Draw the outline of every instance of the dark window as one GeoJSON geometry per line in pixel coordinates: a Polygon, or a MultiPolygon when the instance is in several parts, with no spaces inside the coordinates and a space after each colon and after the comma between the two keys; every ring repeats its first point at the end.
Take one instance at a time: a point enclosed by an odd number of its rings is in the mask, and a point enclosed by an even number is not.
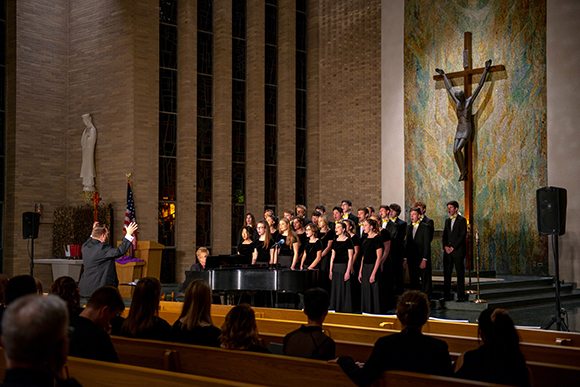
{"type": "Polygon", "coordinates": [[[246,39],[246,0],[236,0],[232,2],[232,34],[234,38],[246,39]]]}
{"type": "Polygon", "coordinates": [[[235,205],[235,203],[232,207],[232,231],[231,229],[232,241],[231,243],[232,247],[232,254],[235,254],[237,251],[237,246],[238,236],[241,229],[245,223],[245,206],[241,205],[235,205]]]}
{"type": "Polygon", "coordinates": [[[198,39],[197,56],[198,74],[213,74],[213,34],[204,32],[198,32],[198,39]]]}
{"type": "Polygon", "coordinates": [[[177,129],[177,115],[175,114],[160,113],[159,116],[159,156],[177,157],[176,151],[177,139],[176,141],[177,129]]]}
{"type": "Polygon", "coordinates": [[[277,131],[276,126],[266,125],[265,130],[265,165],[275,165],[277,161],[277,131]]]}
{"type": "Polygon", "coordinates": [[[166,69],[160,68],[160,110],[164,112],[170,112],[177,113],[177,71],[173,70],[166,69]]]}
{"type": "MultiPolygon", "coordinates": [[[[306,168],[306,131],[303,129],[297,129],[296,142],[296,166],[302,168],[306,168]]],[[[301,203],[303,202],[298,202],[301,203]]]]}
{"type": "Polygon", "coordinates": [[[234,121],[232,124],[232,137],[233,153],[232,155],[234,163],[246,163],[246,122],[238,122],[234,121]]]}
{"type": "Polygon", "coordinates": [[[170,24],[177,25],[177,1],[173,0],[160,0],[159,6],[160,13],[159,11],[160,22],[170,24]]]}
{"type": "Polygon", "coordinates": [[[246,85],[245,81],[233,80],[232,89],[232,119],[238,121],[246,121],[246,91],[245,89],[246,85]]]}
{"type": "Polygon", "coordinates": [[[274,204],[276,203],[277,199],[277,191],[276,187],[277,173],[277,167],[274,165],[266,165],[265,168],[265,204],[271,208],[274,208],[274,204]]]}
{"type": "Polygon", "coordinates": [[[197,27],[199,31],[203,31],[212,32],[213,30],[213,0],[198,0],[197,3],[198,23],[197,27]]]}
{"type": "Polygon", "coordinates": [[[244,191],[245,193],[245,164],[234,164],[232,170],[232,199],[233,204],[244,204],[245,202],[244,191]]]}
{"type": "Polygon", "coordinates": [[[211,205],[207,204],[197,204],[196,227],[196,243],[198,247],[206,246],[205,247],[211,246],[211,205]]]}
{"type": "Polygon", "coordinates": [[[175,69],[177,68],[177,29],[175,26],[163,24],[160,24],[160,37],[159,41],[160,49],[160,67],[175,69]]]}
{"type": "Polygon", "coordinates": [[[176,187],[177,177],[176,158],[161,157],[159,160],[159,192],[160,200],[176,201],[176,187]]]}
{"type": "Polygon", "coordinates": [[[276,125],[277,121],[276,112],[277,114],[277,91],[275,86],[269,86],[268,84],[265,88],[265,115],[266,113],[265,119],[265,123],[271,125],[276,125]]]}
{"type": "Polygon", "coordinates": [[[232,54],[232,76],[234,79],[245,80],[246,78],[246,41],[242,39],[233,39],[232,54]]]}
{"type": "Polygon", "coordinates": [[[306,129],[306,110],[307,104],[306,97],[306,91],[297,89],[296,92],[296,124],[297,128],[306,129]]]}
{"type": "Polygon", "coordinates": [[[198,117],[197,122],[198,127],[197,140],[197,158],[201,159],[212,160],[212,119],[208,118],[198,117]]]}
{"type": "Polygon", "coordinates": [[[197,165],[197,202],[211,203],[212,199],[212,162],[207,160],[198,160],[197,165]]]}
{"type": "Polygon", "coordinates": [[[159,239],[159,243],[160,243],[166,246],[175,246],[175,203],[159,202],[159,227],[158,231],[159,239]]]}
{"type": "Polygon", "coordinates": [[[265,49],[265,61],[266,59],[265,67],[265,83],[268,84],[273,85],[277,84],[277,47],[273,46],[267,45],[265,49]]]}

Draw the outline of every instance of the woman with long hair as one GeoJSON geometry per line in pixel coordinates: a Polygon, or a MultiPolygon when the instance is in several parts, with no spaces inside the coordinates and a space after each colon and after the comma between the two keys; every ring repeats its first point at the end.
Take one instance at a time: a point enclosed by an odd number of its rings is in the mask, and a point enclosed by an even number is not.
{"type": "Polygon", "coordinates": [[[370,218],[363,221],[363,230],[367,237],[363,239],[362,246],[362,252],[361,267],[358,275],[358,279],[361,284],[361,311],[368,313],[373,313],[377,314],[381,312],[381,308],[379,280],[379,269],[383,254],[383,246],[381,238],[377,232],[378,226],[376,221],[370,218]]]}
{"type": "Polygon", "coordinates": [[[391,243],[391,235],[387,228],[382,228],[382,221],[380,217],[376,215],[373,215],[369,218],[375,220],[378,228],[377,232],[380,236],[383,244],[383,254],[382,256],[378,274],[380,278],[381,309],[381,313],[387,313],[389,309],[394,308],[396,305],[395,293],[394,288],[395,287],[392,267],[391,263],[388,259],[391,243]]]}
{"type": "Polygon", "coordinates": [[[82,311],[80,303],[80,294],[78,286],[76,282],[72,277],[67,276],[63,276],[56,279],[52,284],[49,290],[49,293],[54,294],[58,296],[67,303],[67,307],[69,311],[70,318],[78,316],[82,311]]]}
{"type": "Polygon", "coordinates": [[[274,258],[273,247],[274,243],[271,237],[270,228],[266,221],[264,220],[257,223],[256,229],[258,234],[258,238],[255,242],[255,246],[252,259],[252,264],[260,263],[273,264],[274,262],[274,258]]]}
{"type": "Polygon", "coordinates": [[[297,216],[292,219],[292,225],[295,233],[299,239],[300,244],[298,254],[298,261],[302,261],[303,256],[306,246],[308,238],[306,236],[304,225],[304,218],[297,216]]]}
{"type": "Polygon", "coordinates": [[[208,282],[202,279],[195,279],[187,288],[185,293],[182,311],[179,318],[175,323],[171,329],[171,341],[189,344],[219,347],[219,337],[221,333],[220,329],[213,325],[211,314],[212,292],[208,282]]]}
{"type": "Polygon", "coordinates": [[[310,222],[305,229],[305,233],[308,239],[306,245],[305,252],[303,255],[301,265],[301,270],[306,269],[312,270],[317,269],[320,262],[321,261],[322,245],[321,241],[318,238],[318,226],[310,222]]]}
{"type": "Polygon", "coordinates": [[[329,227],[329,223],[327,218],[325,215],[321,215],[318,219],[319,231],[318,236],[322,244],[321,261],[319,265],[320,272],[319,281],[319,286],[326,290],[329,294],[331,290],[331,284],[329,279],[330,269],[330,261],[333,242],[336,235],[329,227]]]}
{"type": "Polygon", "coordinates": [[[236,306],[229,311],[222,326],[220,339],[222,348],[247,351],[255,352],[270,353],[268,349],[260,345],[261,341],[258,336],[258,332],[255,317],[255,313],[249,304],[243,303],[236,306]]]}
{"type": "Polygon", "coordinates": [[[356,231],[355,223],[349,219],[342,220],[346,227],[347,233],[353,243],[354,248],[353,261],[351,272],[351,277],[355,280],[351,281],[352,302],[353,313],[361,313],[361,284],[358,280],[358,275],[361,268],[361,258],[360,260],[361,252],[361,240],[356,231]]]}
{"type": "Polygon", "coordinates": [[[407,291],[398,299],[396,314],[402,325],[401,332],[382,337],[377,340],[371,355],[362,368],[357,365],[350,356],[341,356],[337,362],[353,382],[360,386],[367,386],[381,377],[383,372],[389,370],[397,370],[445,376],[452,376],[452,365],[446,342],[429,336],[423,335],[421,331],[429,316],[429,301],[424,293],[417,291],[407,291]]]}
{"type": "Polygon", "coordinates": [[[290,221],[283,217],[279,222],[279,236],[277,242],[278,242],[284,239],[284,243],[280,244],[278,249],[275,250],[276,257],[274,261],[282,267],[289,267],[293,270],[295,270],[298,263],[298,254],[300,243],[298,238],[292,229],[290,221]]]}
{"type": "Polygon", "coordinates": [[[241,229],[242,242],[238,243],[237,250],[238,254],[244,256],[247,263],[250,263],[252,260],[253,253],[255,249],[255,244],[251,238],[253,231],[251,227],[247,226],[241,229]]]}
{"type": "Polygon", "coordinates": [[[335,226],[336,239],[333,244],[330,262],[330,269],[329,278],[332,284],[331,288],[330,309],[339,312],[352,313],[352,295],[350,278],[352,267],[354,252],[354,246],[346,230],[346,226],[343,222],[339,222],[335,226]]]}
{"type": "Polygon", "coordinates": [[[256,231],[256,224],[257,226],[256,220],[253,214],[249,212],[248,212],[245,217],[244,221],[244,225],[240,230],[238,234],[238,246],[241,242],[242,244],[243,239],[241,234],[243,229],[248,227],[251,228],[250,233],[251,238],[254,242],[257,236],[256,231]]]}
{"type": "Polygon", "coordinates": [[[160,297],[162,288],[160,282],[155,278],[149,276],[138,281],[134,291],[129,313],[122,326],[121,331],[121,335],[128,337],[156,340],[168,340],[169,336],[170,326],[168,322],[158,316],[160,297]]]}
{"type": "Polygon", "coordinates": [[[266,216],[266,221],[268,225],[270,230],[271,238],[276,242],[277,242],[279,237],[278,224],[278,219],[274,214],[270,214],[266,216]]]}
{"type": "Polygon", "coordinates": [[[480,313],[478,321],[479,335],[483,344],[477,349],[466,352],[456,362],[457,371],[454,376],[459,378],[500,384],[526,387],[530,385],[529,374],[524,357],[519,347],[519,337],[512,320],[507,311],[503,309],[486,309],[480,313]]]}

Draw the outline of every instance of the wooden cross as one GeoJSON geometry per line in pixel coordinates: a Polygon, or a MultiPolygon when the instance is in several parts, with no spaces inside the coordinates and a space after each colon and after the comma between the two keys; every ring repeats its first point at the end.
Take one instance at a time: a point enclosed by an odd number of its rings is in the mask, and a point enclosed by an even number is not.
{"type": "Polygon", "coordinates": [[[93,210],[94,216],[94,221],[97,222],[98,220],[98,206],[99,202],[103,199],[99,196],[98,190],[93,196],[91,200],[94,204],[94,212],[93,210]]]}
{"type": "MultiPolygon", "coordinates": [[[[472,67],[472,32],[464,32],[464,40],[463,63],[464,70],[451,73],[446,73],[448,79],[463,77],[464,93],[466,99],[472,95],[472,91],[473,75],[483,73],[484,69],[483,67],[474,69],[472,67]]],[[[469,224],[470,218],[473,213],[473,173],[472,168],[473,164],[472,159],[472,144],[474,131],[472,131],[472,135],[469,139],[468,144],[466,147],[466,160],[468,171],[472,174],[465,182],[465,216],[469,224]]],[[[504,65],[495,65],[490,67],[489,72],[505,70],[504,65]]],[[[443,76],[438,74],[438,75],[433,76],[434,81],[443,80],[443,76]]]]}
{"type": "MultiPolygon", "coordinates": [[[[472,69],[472,32],[464,32],[463,66],[465,70],[446,74],[448,79],[458,78],[463,77],[464,93],[466,99],[472,96],[473,74],[483,74],[484,67],[472,69]]],[[[471,174],[468,179],[464,181],[465,203],[464,214],[469,226],[467,230],[471,230],[473,211],[473,160],[472,153],[473,137],[475,133],[475,128],[472,128],[472,135],[469,139],[465,151],[467,169],[471,174]]],[[[495,65],[490,67],[489,72],[506,70],[503,65],[495,65]]],[[[436,81],[443,80],[443,76],[438,74],[432,77],[436,81]]],[[[469,246],[472,246],[471,231],[468,235],[469,246]]]]}

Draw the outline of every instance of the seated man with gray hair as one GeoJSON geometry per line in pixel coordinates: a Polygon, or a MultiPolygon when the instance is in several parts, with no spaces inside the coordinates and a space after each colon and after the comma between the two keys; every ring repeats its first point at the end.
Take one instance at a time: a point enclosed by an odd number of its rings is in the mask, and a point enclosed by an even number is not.
{"type": "Polygon", "coordinates": [[[66,303],[57,296],[49,295],[45,297],[38,295],[28,295],[19,298],[11,303],[7,308],[2,321],[2,344],[5,354],[7,371],[2,386],[81,386],[74,380],[61,380],[59,376],[66,361],[68,352],[68,338],[69,318],[66,303]]]}

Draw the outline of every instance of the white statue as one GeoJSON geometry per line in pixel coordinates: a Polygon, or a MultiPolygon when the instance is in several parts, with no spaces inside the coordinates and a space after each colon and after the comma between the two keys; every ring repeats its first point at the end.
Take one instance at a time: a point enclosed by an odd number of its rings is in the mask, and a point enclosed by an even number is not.
{"type": "Polygon", "coordinates": [[[94,155],[95,146],[97,138],[97,131],[92,122],[91,114],[85,114],[81,116],[86,127],[84,130],[81,140],[82,150],[82,164],[80,176],[83,180],[83,191],[95,191],[94,179],[96,176],[95,170],[94,155]]]}

